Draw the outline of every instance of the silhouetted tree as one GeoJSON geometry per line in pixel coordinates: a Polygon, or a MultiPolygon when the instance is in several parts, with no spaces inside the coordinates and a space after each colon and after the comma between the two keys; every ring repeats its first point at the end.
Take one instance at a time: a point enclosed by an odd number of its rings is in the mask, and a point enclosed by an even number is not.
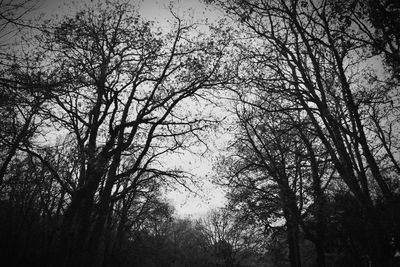
{"type": "Polygon", "coordinates": [[[232,210],[222,209],[218,209],[210,211],[207,216],[199,221],[203,238],[207,241],[208,245],[209,257],[211,258],[210,265],[228,267],[253,266],[251,261],[260,257],[263,253],[263,245],[264,247],[262,231],[258,225],[253,225],[241,219],[232,210]]]}
{"type": "MultiPolygon", "coordinates": [[[[242,26],[242,36],[237,45],[241,52],[238,62],[237,72],[242,81],[240,85],[253,95],[250,101],[239,94],[238,99],[254,105],[253,100],[264,94],[272,96],[265,101],[282,103],[283,107],[264,110],[265,114],[273,112],[283,115],[287,109],[298,109],[301,114],[309,123],[309,129],[322,145],[339,176],[361,205],[367,226],[368,248],[362,252],[368,254],[374,264],[378,265],[391,257],[388,251],[390,236],[397,235],[397,219],[392,218],[392,227],[385,228],[376,211],[374,202],[382,197],[387,206],[391,207],[393,216],[395,212],[395,198],[393,172],[388,172],[380,153],[390,157],[390,153],[382,152],[383,142],[378,146],[372,132],[380,129],[370,130],[366,113],[372,102],[386,104],[387,99],[396,95],[393,87],[380,91],[381,87],[376,87],[362,79],[371,75],[365,67],[371,55],[369,51],[376,37],[368,35],[366,25],[373,29],[361,15],[357,14],[357,1],[235,1],[227,3],[220,1],[215,1],[242,26]],[[250,47],[248,39],[253,40],[254,48],[250,47]],[[246,43],[240,41],[244,39],[246,43]]],[[[386,41],[387,47],[396,42],[395,33],[386,41]]],[[[274,171],[283,172],[285,167],[276,165],[274,171]]],[[[257,143],[253,147],[254,151],[265,149],[257,143]]],[[[283,120],[278,117],[274,121],[280,128],[283,120]]],[[[395,5],[387,5],[395,12],[395,5]]],[[[252,117],[244,117],[243,121],[249,121],[252,117]]],[[[253,128],[257,129],[259,124],[255,123],[253,128]]],[[[396,165],[394,160],[389,164],[396,165]]],[[[272,133],[269,128],[266,133],[272,133]]],[[[398,102],[397,96],[394,101],[398,102]]],[[[397,150],[392,146],[393,151],[397,150]]]]}
{"type": "MultiPolygon", "coordinates": [[[[58,70],[58,76],[69,82],[58,87],[58,94],[52,94],[51,104],[43,115],[54,129],[67,135],[75,152],[77,165],[73,177],[63,177],[62,173],[57,173],[64,190],[70,194],[70,202],[64,214],[60,232],[57,262],[61,262],[66,266],[101,265],[101,257],[97,257],[105,226],[115,199],[121,199],[137,189],[137,185],[145,174],[146,179],[165,177],[178,178],[182,173],[176,170],[165,170],[160,165],[159,158],[183,147],[185,140],[191,136],[197,138],[196,133],[208,127],[210,122],[197,117],[189,110],[183,111],[182,107],[196,101],[201,89],[210,88],[222,82],[218,63],[222,55],[219,44],[210,45],[206,42],[189,42],[186,36],[193,33],[194,27],[184,25],[177,16],[174,32],[164,35],[153,31],[149,22],[142,21],[129,4],[107,3],[80,11],[73,17],[68,17],[57,23],[44,36],[39,36],[51,70],[58,70]]],[[[28,152],[43,160],[40,151],[34,148],[27,148],[28,152]]]]}

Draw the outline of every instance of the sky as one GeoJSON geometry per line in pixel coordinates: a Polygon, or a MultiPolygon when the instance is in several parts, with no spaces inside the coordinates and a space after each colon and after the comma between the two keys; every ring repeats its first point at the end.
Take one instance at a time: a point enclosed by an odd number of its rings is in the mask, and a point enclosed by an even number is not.
{"type": "MultiPolygon", "coordinates": [[[[211,145],[211,149],[206,158],[197,157],[189,154],[185,154],[177,157],[171,164],[173,166],[179,164],[185,171],[189,172],[195,176],[198,182],[197,186],[190,188],[195,192],[190,192],[182,186],[167,188],[165,194],[166,199],[175,207],[175,216],[197,218],[205,215],[209,210],[223,206],[225,202],[224,191],[216,186],[211,182],[214,176],[212,169],[212,162],[218,152],[218,148],[224,142],[217,142],[211,145]]],[[[217,21],[221,16],[221,12],[206,5],[199,0],[176,0],[172,1],[168,0],[131,0],[131,2],[137,5],[139,14],[145,19],[154,21],[156,26],[161,28],[168,27],[173,18],[168,7],[172,4],[172,8],[175,14],[189,22],[206,21],[210,22],[217,21]]],[[[36,8],[32,16],[33,18],[50,19],[57,15],[62,16],[66,14],[73,14],[76,9],[85,2],[83,1],[57,0],[37,0],[36,8]]],[[[92,0],[86,0],[88,3],[92,0]]]]}
{"type": "MultiPolygon", "coordinates": [[[[195,20],[202,19],[207,19],[212,20],[217,19],[222,15],[219,11],[203,3],[202,0],[129,0],[138,7],[140,15],[147,19],[157,21],[163,23],[170,19],[171,15],[169,11],[169,6],[172,6],[174,11],[179,16],[188,18],[192,16],[195,20]]],[[[93,0],[33,0],[37,2],[36,7],[36,12],[47,17],[51,17],[55,14],[64,14],[69,12],[73,12],[74,8],[78,7],[86,2],[93,2],[93,0]]]]}

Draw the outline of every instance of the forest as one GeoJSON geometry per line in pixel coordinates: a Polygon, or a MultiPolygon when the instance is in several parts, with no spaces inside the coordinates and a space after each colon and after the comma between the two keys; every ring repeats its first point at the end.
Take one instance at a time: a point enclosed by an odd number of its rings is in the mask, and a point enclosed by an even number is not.
{"type": "Polygon", "coordinates": [[[185,17],[174,9],[181,2],[172,0],[168,11],[172,19],[162,26],[141,16],[136,1],[89,1],[60,16],[33,21],[29,18],[38,0],[0,0],[0,248],[3,266],[129,267],[371,267],[400,266],[400,1],[393,0],[197,0],[200,4],[219,14],[217,19],[185,17]],[[214,168],[208,175],[216,187],[225,188],[226,206],[211,210],[200,218],[178,216],[164,195],[166,187],[179,186],[195,192],[202,189],[193,186],[200,178],[177,163],[178,155],[208,157],[218,137],[225,140],[212,159],[214,168]]]}

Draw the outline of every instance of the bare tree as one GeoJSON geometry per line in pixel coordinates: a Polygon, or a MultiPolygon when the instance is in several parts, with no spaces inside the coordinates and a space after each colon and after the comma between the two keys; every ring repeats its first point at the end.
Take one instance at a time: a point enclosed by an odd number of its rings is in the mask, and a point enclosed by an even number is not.
{"type": "Polygon", "coordinates": [[[189,39],[194,33],[194,26],[187,26],[177,17],[174,31],[169,34],[156,33],[150,23],[141,20],[129,4],[108,3],[94,8],[89,8],[80,12],[74,17],[66,18],[40,38],[51,70],[56,72],[67,83],[57,87],[57,93],[51,93],[52,102],[41,114],[58,132],[66,133],[70,138],[78,163],[73,176],[65,177],[51,166],[42,156],[39,150],[32,146],[22,148],[47,164],[59,181],[64,190],[70,194],[70,202],[64,214],[59,241],[59,257],[65,266],[93,265],[98,252],[99,241],[103,236],[107,219],[114,201],[123,198],[134,190],[142,177],[169,177],[176,179],[184,174],[178,170],[168,170],[163,167],[160,159],[172,152],[183,148],[187,139],[198,138],[197,133],[210,126],[211,121],[200,117],[187,106],[196,104],[202,98],[202,89],[211,88],[223,82],[220,61],[224,44],[216,44],[208,41],[194,42],[189,39]]]}
{"type": "Polygon", "coordinates": [[[232,267],[246,266],[246,260],[257,258],[257,253],[262,254],[263,240],[260,230],[257,226],[249,224],[242,220],[231,211],[224,209],[219,209],[208,212],[210,213],[205,218],[200,220],[201,231],[208,243],[208,248],[210,256],[216,266],[232,267]]]}
{"type": "MultiPolygon", "coordinates": [[[[345,10],[355,10],[357,2],[325,1],[281,1],[236,1],[228,3],[217,2],[242,25],[247,37],[252,39],[256,45],[249,56],[249,63],[243,63],[239,75],[245,76],[247,70],[253,68],[249,80],[270,94],[274,94],[278,100],[300,108],[311,124],[312,129],[329,154],[337,172],[363,207],[370,234],[369,247],[367,252],[376,265],[390,257],[388,253],[389,236],[394,234],[393,230],[386,231],[379,220],[373,202],[378,196],[384,199],[388,206],[395,210],[395,198],[390,175],[384,175],[381,162],[376,155],[373,136],[366,125],[365,109],[370,103],[362,99],[372,88],[367,84],[360,82],[367,72],[363,65],[369,59],[368,48],[364,42],[370,38],[354,21],[345,10]]],[[[396,220],[391,220],[392,229],[397,229],[396,220]]],[[[242,45],[246,50],[249,45],[242,45]]]]}

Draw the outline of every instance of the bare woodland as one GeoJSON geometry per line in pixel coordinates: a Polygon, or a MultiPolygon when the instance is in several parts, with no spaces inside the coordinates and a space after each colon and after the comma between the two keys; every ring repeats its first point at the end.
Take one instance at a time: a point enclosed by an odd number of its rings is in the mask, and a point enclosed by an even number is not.
{"type": "Polygon", "coordinates": [[[0,0],[0,246],[6,266],[209,266],[232,267],[270,266],[398,266],[400,262],[400,144],[399,134],[400,4],[393,0],[344,1],[340,0],[209,0],[202,3],[222,12],[222,20],[202,27],[179,16],[171,9],[173,20],[166,30],[141,17],[133,3],[116,1],[91,3],[72,14],[35,23],[25,19],[35,7],[31,1],[0,0]],[[181,153],[191,153],[197,147],[209,148],[211,133],[230,136],[225,147],[214,160],[213,182],[227,190],[227,206],[198,219],[176,217],[172,206],[163,197],[163,189],[174,183],[189,188],[197,175],[168,165],[168,158],[181,153]],[[223,117],[212,110],[224,109],[223,117]]]}

